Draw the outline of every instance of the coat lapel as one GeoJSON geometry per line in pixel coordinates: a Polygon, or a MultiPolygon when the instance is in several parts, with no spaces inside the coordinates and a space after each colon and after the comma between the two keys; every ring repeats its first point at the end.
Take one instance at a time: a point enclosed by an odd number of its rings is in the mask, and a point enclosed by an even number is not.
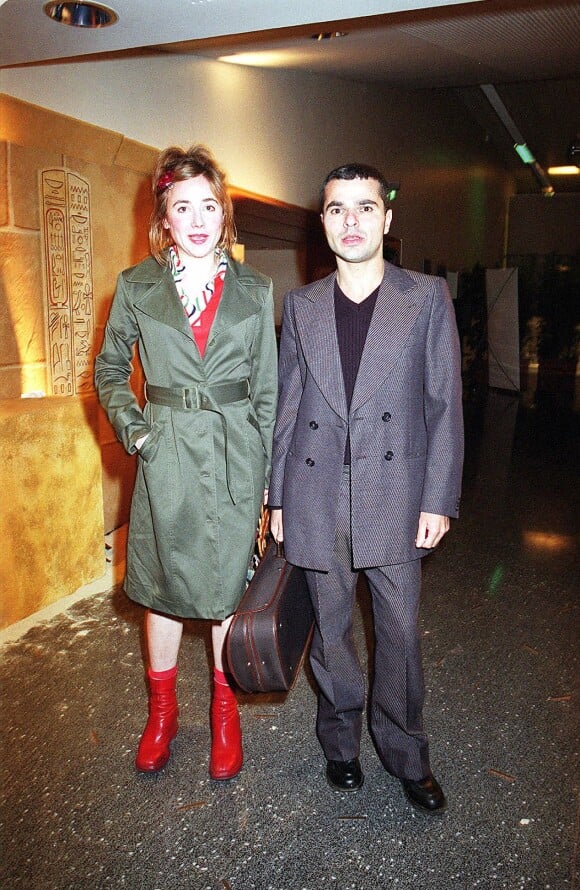
{"type": "Polygon", "coordinates": [[[348,414],[336,328],[334,301],[334,287],[337,273],[333,274],[314,284],[304,295],[306,299],[295,300],[296,327],[307,365],[319,388],[334,411],[346,421],[348,414]]]}
{"type": "Polygon", "coordinates": [[[208,349],[213,341],[217,339],[223,332],[258,312],[261,306],[252,295],[250,291],[258,286],[255,274],[245,271],[243,266],[228,259],[228,269],[224,281],[224,286],[215,318],[212,326],[208,349]]]}
{"type": "Polygon", "coordinates": [[[421,310],[428,293],[427,278],[421,286],[404,270],[386,263],[385,272],[379,291],[360,364],[351,404],[351,412],[359,408],[370,399],[391,373],[398,359],[421,310]]]}
{"type": "Polygon", "coordinates": [[[155,320],[167,325],[182,333],[192,341],[193,335],[178,294],[174,284],[170,270],[166,267],[159,266],[155,260],[152,259],[135,267],[127,277],[128,281],[150,286],[135,301],[135,308],[143,312],[155,320]]]}

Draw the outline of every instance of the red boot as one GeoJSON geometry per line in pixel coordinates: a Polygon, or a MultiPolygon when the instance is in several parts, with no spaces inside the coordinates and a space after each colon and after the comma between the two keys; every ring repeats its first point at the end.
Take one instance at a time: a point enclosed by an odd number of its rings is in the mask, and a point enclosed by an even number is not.
{"type": "Polygon", "coordinates": [[[233,692],[224,676],[221,672],[214,671],[214,689],[211,707],[211,730],[212,740],[209,770],[212,779],[223,780],[232,778],[240,772],[243,761],[242,741],[240,720],[237,703],[233,692]]]}
{"type": "Polygon", "coordinates": [[[170,743],[177,733],[178,725],[178,708],[176,694],[177,667],[166,671],[157,673],[149,670],[148,675],[150,687],[149,708],[149,717],[138,748],[135,763],[137,769],[147,772],[154,772],[159,770],[168,762],[170,755],[170,743]]]}

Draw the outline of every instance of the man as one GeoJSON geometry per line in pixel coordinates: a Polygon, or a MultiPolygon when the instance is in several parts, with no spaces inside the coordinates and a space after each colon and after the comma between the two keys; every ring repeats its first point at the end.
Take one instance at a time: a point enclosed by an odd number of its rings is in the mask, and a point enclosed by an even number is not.
{"type": "Polygon", "coordinates": [[[326,237],[336,259],[337,273],[286,294],[279,366],[279,400],[269,497],[272,535],[284,543],[287,560],[305,569],[316,618],[310,660],[319,687],[317,733],[327,760],[326,777],[332,789],[347,792],[360,790],[364,780],[359,757],[365,691],[364,680],[353,641],[352,628],[357,576],[363,570],[370,590],[375,626],[374,680],[369,703],[371,734],[384,767],[400,781],[412,805],[431,814],[445,810],[446,798],[431,769],[422,718],[424,691],[418,625],[421,558],[431,552],[449,529],[449,517],[458,516],[463,454],[463,433],[459,345],[453,308],[444,280],[396,267],[383,260],[383,238],[391,224],[387,184],[378,169],[351,163],[330,172],[321,190],[321,217],[326,237]]]}

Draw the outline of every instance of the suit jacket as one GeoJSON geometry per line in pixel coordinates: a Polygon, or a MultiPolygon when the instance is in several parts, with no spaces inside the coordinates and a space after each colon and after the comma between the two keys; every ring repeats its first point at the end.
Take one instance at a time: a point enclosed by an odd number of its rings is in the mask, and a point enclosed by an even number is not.
{"type": "Polygon", "coordinates": [[[459,342],[453,306],[444,279],[386,265],[361,360],[350,409],[347,408],[334,314],[334,286],[337,274],[286,294],[279,364],[279,398],[269,499],[271,504],[283,506],[285,550],[288,561],[313,570],[327,570],[334,543],[338,497],[347,433],[351,441],[352,538],[355,569],[406,562],[431,552],[414,547],[420,511],[452,516],[458,516],[463,456],[462,386],[459,342]]]}

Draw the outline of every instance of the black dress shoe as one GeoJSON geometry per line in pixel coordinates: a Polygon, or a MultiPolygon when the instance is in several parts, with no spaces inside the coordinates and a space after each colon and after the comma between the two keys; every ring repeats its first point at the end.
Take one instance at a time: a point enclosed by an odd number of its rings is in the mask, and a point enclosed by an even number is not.
{"type": "Polygon", "coordinates": [[[439,784],[432,774],[419,781],[404,779],[400,780],[405,793],[410,803],[417,809],[429,813],[441,813],[445,811],[447,807],[447,802],[444,794],[439,784]]]}
{"type": "Polygon", "coordinates": [[[364,781],[364,776],[358,758],[347,761],[335,761],[331,760],[327,761],[326,776],[328,783],[333,790],[344,792],[354,792],[359,790],[362,786],[364,781]]]}

